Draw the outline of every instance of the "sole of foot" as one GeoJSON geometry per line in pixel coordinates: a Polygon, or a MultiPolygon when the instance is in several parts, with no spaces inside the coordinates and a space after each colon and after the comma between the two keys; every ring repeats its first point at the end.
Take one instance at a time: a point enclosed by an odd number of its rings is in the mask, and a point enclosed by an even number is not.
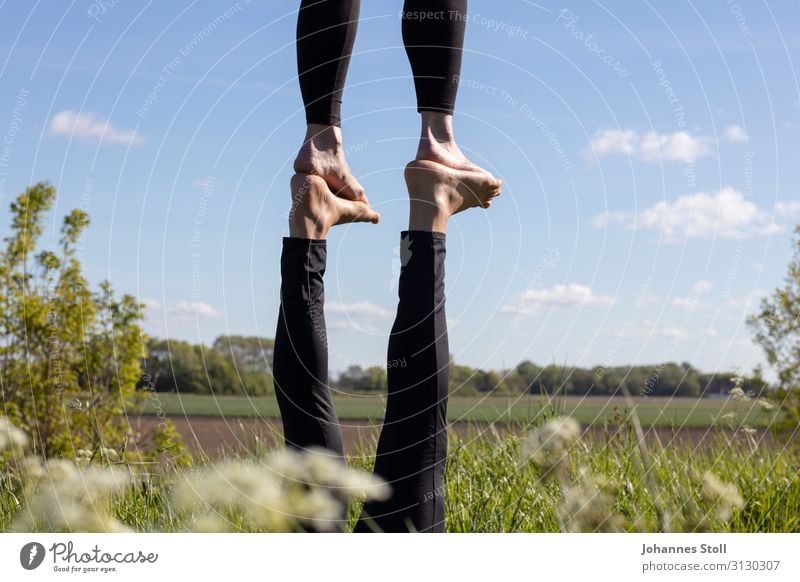
{"type": "Polygon", "coordinates": [[[348,200],[335,195],[322,177],[306,173],[296,173],[291,178],[290,185],[292,200],[289,216],[290,236],[303,238],[324,239],[331,228],[336,225],[357,222],[369,222],[377,225],[381,216],[365,202],[348,200]]]}
{"type": "Polygon", "coordinates": [[[427,226],[431,222],[431,229],[443,231],[450,216],[471,208],[490,208],[493,199],[502,193],[502,181],[483,171],[474,171],[454,169],[439,163],[428,160],[414,160],[405,167],[405,178],[411,203],[411,225],[427,226]]]}

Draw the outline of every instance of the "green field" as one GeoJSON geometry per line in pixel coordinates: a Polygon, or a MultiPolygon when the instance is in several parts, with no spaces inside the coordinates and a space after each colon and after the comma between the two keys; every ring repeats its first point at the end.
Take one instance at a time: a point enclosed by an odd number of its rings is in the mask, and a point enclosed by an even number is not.
{"type": "MultiPolygon", "coordinates": [[[[628,408],[623,397],[566,397],[552,400],[549,406],[545,399],[537,395],[518,397],[451,397],[448,406],[449,421],[528,423],[535,420],[545,409],[572,416],[584,425],[619,424],[626,416],[628,408]]],[[[632,399],[642,426],[685,428],[702,428],[715,425],[764,427],[768,425],[774,412],[764,412],[756,401],[745,402],[726,399],[708,399],[648,397],[632,399]]],[[[279,412],[274,396],[251,398],[235,396],[216,397],[212,396],[165,394],[153,394],[148,398],[145,409],[146,414],[156,414],[160,411],[169,416],[211,416],[279,418],[279,412]]],[[[344,420],[380,421],[383,417],[384,398],[381,394],[341,396],[334,399],[339,417],[344,420]]]]}

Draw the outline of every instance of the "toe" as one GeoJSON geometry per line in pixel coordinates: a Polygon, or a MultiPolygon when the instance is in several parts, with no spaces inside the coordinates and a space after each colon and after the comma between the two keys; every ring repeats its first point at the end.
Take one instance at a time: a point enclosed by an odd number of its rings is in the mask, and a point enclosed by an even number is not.
{"type": "Polygon", "coordinates": [[[380,217],[378,212],[373,209],[365,202],[358,202],[347,200],[339,199],[338,203],[340,218],[339,223],[354,222],[369,222],[375,224],[379,223],[380,217]]]}

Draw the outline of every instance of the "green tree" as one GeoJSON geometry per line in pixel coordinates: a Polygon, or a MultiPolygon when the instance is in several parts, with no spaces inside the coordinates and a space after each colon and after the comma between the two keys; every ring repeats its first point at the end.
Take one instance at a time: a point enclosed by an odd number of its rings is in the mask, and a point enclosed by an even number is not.
{"type": "Polygon", "coordinates": [[[257,336],[235,336],[219,336],[212,345],[212,349],[228,361],[237,377],[233,390],[233,392],[252,396],[271,394],[274,390],[272,375],[272,368],[274,353],[274,340],[257,336]]]}
{"type": "Polygon", "coordinates": [[[104,282],[97,293],[90,291],[75,250],[89,222],[88,214],[74,209],[63,219],[59,242],[53,248],[36,252],[43,229],[43,221],[56,196],[55,188],[46,183],[39,183],[26,189],[11,205],[11,231],[0,254],[0,391],[4,406],[4,413],[31,435],[35,452],[43,456],[70,455],[79,447],[120,447],[128,431],[122,412],[136,404],[136,384],[140,374],[140,361],[144,354],[144,337],[140,327],[141,307],[130,295],[116,300],[109,284],[104,282]]]}
{"type": "Polygon", "coordinates": [[[364,369],[360,366],[356,365],[352,365],[338,375],[337,387],[343,390],[360,392],[363,391],[387,391],[387,374],[384,366],[374,366],[364,369]]]}
{"type": "Polygon", "coordinates": [[[800,340],[800,265],[797,260],[800,255],[800,226],[797,226],[793,243],[793,257],[789,264],[783,285],[773,291],[771,295],[762,299],[759,311],[747,320],[753,332],[755,342],[761,346],[765,354],[767,361],[777,374],[777,389],[774,394],[784,413],[781,425],[788,428],[794,428],[800,425],[800,340]]]}
{"type": "Polygon", "coordinates": [[[199,347],[184,341],[176,340],[165,340],[149,339],[148,344],[148,357],[145,362],[145,367],[155,391],[160,392],[176,392],[198,394],[210,394],[208,381],[205,375],[201,351],[199,347]]]}
{"type": "Polygon", "coordinates": [[[529,360],[525,360],[517,364],[516,371],[522,382],[524,392],[533,393],[538,393],[540,389],[538,384],[538,380],[541,373],[541,368],[529,360]]]}

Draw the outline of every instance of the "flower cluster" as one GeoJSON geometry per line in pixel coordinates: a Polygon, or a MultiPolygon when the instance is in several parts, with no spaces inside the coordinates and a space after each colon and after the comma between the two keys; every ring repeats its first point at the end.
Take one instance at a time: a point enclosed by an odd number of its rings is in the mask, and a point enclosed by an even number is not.
{"type": "Polygon", "coordinates": [[[226,461],[210,465],[192,473],[185,474],[175,490],[173,498],[176,509],[191,511],[194,531],[230,531],[239,529],[228,516],[235,515],[244,516],[244,528],[272,531],[293,531],[306,528],[322,531],[342,529],[346,521],[347,502],[351,499],[385,499],[389,494],[389,486],[370,474],[348,468],[343,460],[319,449],[302,452],[287,449],[273,454],[262,461],[233,462],[226,461]]]}

